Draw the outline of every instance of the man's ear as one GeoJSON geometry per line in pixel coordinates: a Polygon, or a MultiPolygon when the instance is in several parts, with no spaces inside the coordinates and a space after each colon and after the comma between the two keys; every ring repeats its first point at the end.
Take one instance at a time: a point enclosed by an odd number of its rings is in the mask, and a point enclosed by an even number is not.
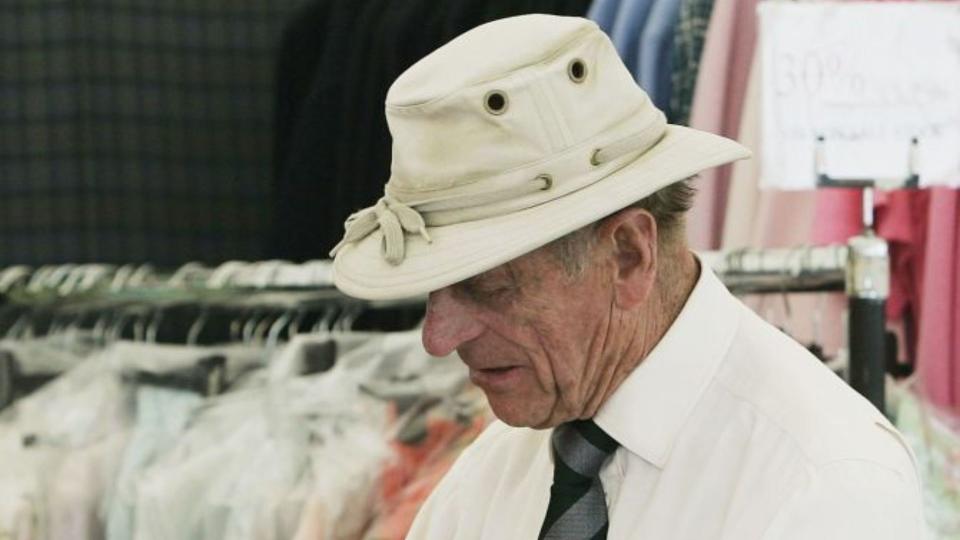
{"type": "Polygon", "coordinates": [[[605,219],[598,230],[598,240],[612,248],[609,252],[615,273],[613,280],[615,302],[620,309],[629,310],[643,304],[651,293],[655,284],[658,262],[658,230],[656,220],[650,212],[641,209],[627,208],[605,219]]]}

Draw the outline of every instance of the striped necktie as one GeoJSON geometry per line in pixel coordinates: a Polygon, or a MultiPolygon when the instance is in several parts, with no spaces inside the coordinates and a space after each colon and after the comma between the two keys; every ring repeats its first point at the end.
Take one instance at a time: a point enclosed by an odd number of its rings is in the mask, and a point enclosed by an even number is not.
{"type": "Polygon", "coordinates": [[[555,428],[551,437],[555,463],[554,478],[547,512],[538,540],[605,540],[607,535],[608,521],[605,497],[599,478],[599,471],[606,458],[618,447],[618,443],[591,421],[579,420],[560,425],[555,428]]]}

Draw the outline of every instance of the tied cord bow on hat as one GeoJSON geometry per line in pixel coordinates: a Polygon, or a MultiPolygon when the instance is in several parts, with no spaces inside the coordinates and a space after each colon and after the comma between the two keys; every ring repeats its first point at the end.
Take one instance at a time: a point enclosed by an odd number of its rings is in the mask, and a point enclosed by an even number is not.
{"type": "Polygon", "coordinates": [[[398,265],[403,261],[405,254],[405,233],[419,234],[428,242],[432,241],[427,231],[424,219],[416,210],[399,202],[387,195],[383,197],[373,206],[352,214],[345,222],[345,236],[329,254],[333,256],[347,244],[361,240],[379,228],[383,235],[381,250],[385,259],[390,265],[398,265]]]}
{"type": "MultiPolygon", "coordinates": [[[[329,254],[333,257],[348,244],[360,241],[379,228],[383,235],[381,249],[384,259],[393,266],[401,264],[405,257],[405,233],[420,234],[429,244],[431,240],[425,225],[439,226],[495,216],[550,200],[558,196],[547,193],[555,184],[555,178],[548,174],[539,174],[519,181],[510,178],[494,179],[476,183],[474,189],[418,205],[424,213],[399,201],[389,192],[373,206],[352,214],[345,222],[346,235],[329,254]],[[543,198],[519,207],[511,206],[510,201],[536,192],[544,192],[543,198]],[[500,207],[499,203],[507,203],[507,207],[500,207]]],[[[653,111],[651,120],[646,129],[622,138],[603,147],[594,149],[588,161],[584,159],[584,166],[588,169],[599,166],[629,154],[639,155],[644,153],[656,144],[664,135],[667,120],[661,111],[653,111]]],[[[588,170],[570,176],[586,178],[588,170]]]]}

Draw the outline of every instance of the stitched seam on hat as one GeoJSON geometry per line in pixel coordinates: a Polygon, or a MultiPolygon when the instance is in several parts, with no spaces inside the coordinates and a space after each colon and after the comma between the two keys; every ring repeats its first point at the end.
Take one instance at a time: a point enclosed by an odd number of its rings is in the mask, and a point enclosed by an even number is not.
{"type": "Polygon", "coordinates": [[[562,133],[558,138],[558,133],[560,129],[552,119],[550,114],[549,99],[546,95],[539,79],[525,74],[519,75],[526,86],[532,91],[534,107],[540,119],[540,127],[550,145],[552,153],[562,150],[567,147],[562,137],[562,133]]]}
{"type": "Polygon", "coordinates": [[[566,122],[561,112],[561,108],[558,101],[549,77],[545,77],[539,82],[542,86],[542,90],[547,99],[547,102],[550,107],[554,121],[563,139],[563,148],[569,147],[574,143],[574,139],[566,122]]]}
{"type": "Polygon", "coordinates": [[[499,76],[483,80],[452,90],[446,94],[421,103],[406,105],[392,105],[385,102],[385,108],[394,113],[399,114],[419,112],[424,109],[458,95],[463,91],[490,84],[512,77],[517,71],[522,71],[534,66],[545,64],[564,54],[580,42],[596,35],[596,31],[602,33],[594,23],[580,31],[568,41],[560,45],[554,53],[541,59],[515,68],[499,76]]]}

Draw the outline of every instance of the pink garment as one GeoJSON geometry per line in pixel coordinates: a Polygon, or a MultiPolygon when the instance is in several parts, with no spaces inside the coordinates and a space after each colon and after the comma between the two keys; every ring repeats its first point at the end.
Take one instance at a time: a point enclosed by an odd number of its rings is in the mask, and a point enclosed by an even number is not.
{"type": "MultiPolygon", "coordinates": [[[[715,217],[723,223],[721,249],[732,250],[748,247],[776,248],[802,246],[810,243],[810,232],[813,227],[815,192],[760,190],[758,184],[761,146],[760,107],[761,78],[758,54],[754,54],[746,88],[738,137],[739,141],[753,151],[755,158],[734,163],[731,169],[726,208],[715,217]]],[[[804,344],[817,344],[831,357],[842,347],[842,314],[846,301],[841,294],[760,295],[742,298],[757,312],[804,344]]]]}
{"type": "MultiPolygon", "coordinates": [[[[915,343],[905,343],[909,357],[914,358],[920,379],[920,389],[930,401],[939,406],[960,411],[960,370],[955,366],[960,360],[960,289],[957,283],[960,267],[960,191],[946,187],[920,190],[878,193],[875,209],[876,232],[890,242],[891,282],[887,311],[889,321],[905,321],[907,336],[915,336],[915,343]]],[[[813,235],[815,243],[842,242],[860,231],[861,193],[856,190],[819,190],[817,195],[813,235]]]]}
{"type": "MultiPolygon", "coordinates": [[[[917,245],[909,246],[917,255],[919,264],[916,297],[911,299],[915,304],[917,336],[916,358],[922,390],[934,404],[960,411],[960,371],[956,368],[960,359],[960,285],[958,279],[960,264],[960,192],[955,189],[938,188],[930,190],[926,218],[925,237],[917,245]]],[[[922,194],[911,194],[918,199],[922,194]]]]}
{"type": "MultiPolygon", "coordinates": [[[[691,112],[691,127],[734,138],[738,137],[741,115],[756,39],[756,6],[759,0],[715,0],[701,59],[691,112]]],[[[723,216],[726,207],[730,165],[702,172],[695,184],[700,191],[688,216],[688,239],[693,249],[716,249],[719,245],[723,227],[723,216]]]]}
{"type": "MultiPolygon", "coordinates": [[[[957,282],[960,269],[960,192],[955,189],[935,188],[915,191],[896,191],[879,195],[875,204],[877,233],[891,242],[891,292],[887,308],[888,319],[896,321],[908,315],[906,333],[915,336],[916,343],[907,343],[919,374],[921,391],[936,405],[960,412],[960,370],[955,365],[960,362],[960,286],[957,282]]],[[[815,241],[842,241],[859,230],[861,201],[859,192],[852,190],[822,190],[817,192],[815,228],[813,235],[815,241]]]]}
{"type": "MultiPolygon", "coordinates": [[[[960,410],[960,369],[953,366],[960,361],[960,287],[957,283],[960,264],[960,194],[957,190],[937,189],[925,191],[878,193],[876,208],[876,229],[891,245],[891,291],[887,309],[889,321],[905,325],[905,334],[915,341],[900,344],[917,363],[922,386],[931,402],[960,410]]],[[[688,239],[694,249],[715,249],[721,246],[719,234],[723,231],[722,248],[799,246],[805,244],[845,243],[849,237],[861,231],[861,194],[858,190],[823,189],[812,192],[757,192],[757,162],[752,165],[741,163],[728,167],[702,173],[696,202],[688,217],[688,239]]],[[[740,139],[759,156],[759,92],[747,92],[745,72],[754,56],[756,1],[717,0],[710,23],[695,94],[691,126],[740,139]]],[[[811,300],[791,297],[794,325],[790,332],[805,337],[809,332],[796,328],[796,321],[810,320],[811,300]]],[[[844,298],[831,298],[823,318],[838,321],[844,298]]],[[[839,342],[839,324],[827,323],[820,337],[827,343],[839,342]]],[[[785,315],[773,315],[786,324],[785,315]]]]}

